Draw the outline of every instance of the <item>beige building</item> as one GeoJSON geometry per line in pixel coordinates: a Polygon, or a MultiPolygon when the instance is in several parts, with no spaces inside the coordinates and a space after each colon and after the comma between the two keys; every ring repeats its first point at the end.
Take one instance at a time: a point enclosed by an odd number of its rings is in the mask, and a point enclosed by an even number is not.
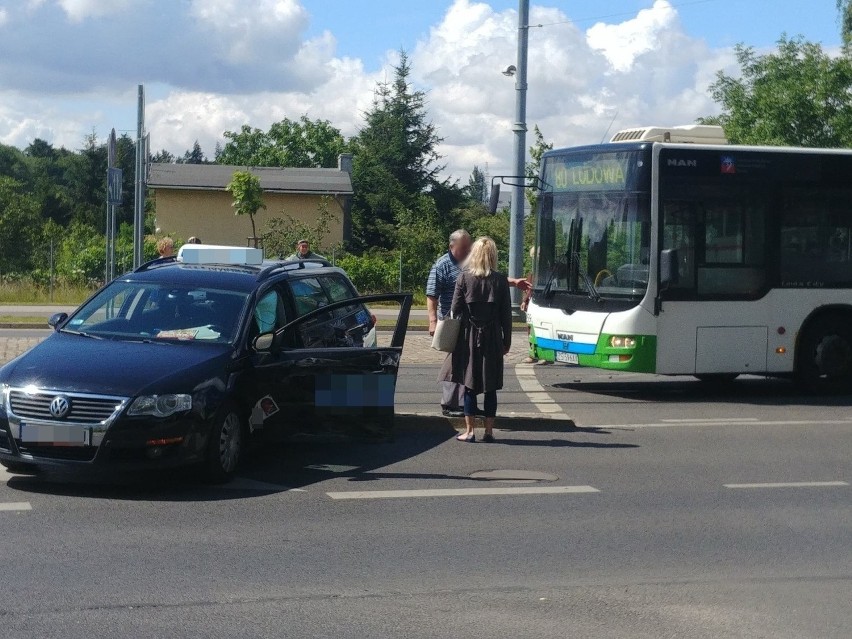
{"type": "Polygon", "coordinates": [[[247,246],[251,240],[251,222],[248,216],[236,216],[232,206],[233,198],[226,188],[236,170],[248,170],[259,177],[266,209],[260,210],[254,218],[258,236],[262,236],[271,218],[287,215],[309,224],[317,218],[324,198],[328,198],[328,210],[336,217],[324,245],[332,245],[349,239],[351,228],[350,212],[352,195],[351,170],[351,155],[341,155],[336,169],[251,167],[219,165],[173,164],[152,163],[150,167],[147,185],[156,201],[156,224],[162,235],[168,235],[185,240],[192,236],[200,237],[205,244],[215,244],[247,246]]]}

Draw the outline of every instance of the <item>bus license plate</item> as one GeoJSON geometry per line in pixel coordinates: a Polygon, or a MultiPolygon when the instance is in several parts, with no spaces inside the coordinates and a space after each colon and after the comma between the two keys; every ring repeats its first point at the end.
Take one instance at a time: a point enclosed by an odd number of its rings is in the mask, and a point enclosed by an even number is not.
{"type": "Polygon", "coordinates": [[[579,358],[576,353],[572,353],[557,351],[556,354],[556,361],[558,362],[575,365],[579,365],[579,358]]]}

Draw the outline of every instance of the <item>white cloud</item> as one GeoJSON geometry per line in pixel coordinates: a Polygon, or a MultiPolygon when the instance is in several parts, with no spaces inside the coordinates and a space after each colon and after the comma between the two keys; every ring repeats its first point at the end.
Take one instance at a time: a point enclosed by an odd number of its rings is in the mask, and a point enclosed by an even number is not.
{"type": "MultiPolygon", "coordinates": [[[[57,0],[59,4],[72,22],[79,22],[88,18],[95,17],[100,17],[126,10],[135,4],[140,4],[139,0],[57,0]]],[[[37,0],[30,0],[30,8],[37,8],[44,2],[37,0]]]]}
{"type": "MultiPolygon", "coordinates": [[[[87,54],[79,42],[62,57],[42,57],[44,48],[21,51],[25,38],[0,46],[0,120],[0,141],[25,147],[36,135],[75,148],[94,125],[102,136],[113,126],[131,128],[135,122],[135,85],[137,80],[151,87],[146,123],[155,149],[165,148],[180,155],[197,139],[209,155],[225,130],[237,130],[243,123],[263,129],[284,117],[297,118],[302,114],[331,121],[347,135],[355,135],[363,123],[362,115],[370,106],[376,82],[392,77],[393,51],[389,51],[382,68],[368,71],[360,59],[340,56],[334,35],[326,32],[307,40],[308,15],[298,0],[187,0],[181,16],[152,18],[147,27],[160,35],[137,53],[128,49],[124,35],[110,44],[127,54],[112,60],[87,54]]],[[[532,6],[531,23],[547,26],[530,29],[528,119],[530,131],[538,123],[546,138],[558,146],[599,142],[616,114],[612,130],[644,124],[683,124],[718,110],[706,92],[718,68],[731,68],[731,51],[710,49],[705,42],[684,32],[676,11],[666,0],[659,0],[630,20],[609,24],[599,23],[585,31],[570,23],[570,16],[560,9],[532,6]]],[[[465,183],[473,165],[488,166],[491,174],[510,173],[516,83],[499,72],[516,57],[517,15],[515,11],[496,11],[483,1],[455,0],[442,18],[410,50],[413,84],[426,91],[429,113],[444,141],[440,147],[448,172],[465,183]]],[[[77,6],[78,13],[101,2],[93,0],[61,0],[77,6]]],[[[51,6],[46,4],[38,10],[49,19],[51,6]]],[[[99,22],[90,20],[74,30],[99,22]]],[[[125,4],[149,0],[121,0],[125,4]]]]}
{"type": "Polygon", "coordinates": [[[629,71],[637,57],[658,48],[662,36],[676,27],[677,13],[667,0],[656,0],[652,8],[640,11],[635,19],[628,20],[619,24],[611,24],[599,23],[590,28],[587,33],[587,39],[589,46],[602,52],[617,71],[629,71]]]}
{"type": "Polygon", "coordinates": [[[0,27],[4,26],[8,21],[9,17],[7,8],[0,7],[0,27]]]}

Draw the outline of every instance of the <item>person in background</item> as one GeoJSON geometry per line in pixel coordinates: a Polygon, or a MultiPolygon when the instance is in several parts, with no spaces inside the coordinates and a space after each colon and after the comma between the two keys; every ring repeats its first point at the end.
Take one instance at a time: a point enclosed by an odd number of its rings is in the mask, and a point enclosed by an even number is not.
{"type": "Polygon", "coordinates": [[[172,238],[168,237],[164,237],[159,240],[157,244],[157,248],[160,258],[169,257],[174,256],[174,242],[172,238]]]}
{"type": "MultiPolygon", "coordinates": [[[[534,337],[534,329],[528,321],[529,345],[528,356],[523,363],[534,364],[549,364],[549,361],[539,358],[536,345],[533,341],[534,337]]],[[[533,275],[531,272],[526,279],[530,286],[527,289],[520,304],[520,310],[526,315],[532,295],[532,281],[533,275]]],[[[536,246],[531,246],[529,254],[533,264],[535,263],[536,253],[536,246]]]]}
{"type": "MultiPolygon", "coordinates": [[[[449,250],[435,262],[429,273],[426,286],[427,308],[429,323],[429,334],[434,335],[438,320],[449,316],[456,283],[461,270],[461,265],[470,252],[471,236],[465,229],[458,229],[449,235],[449,250]]],[[[442,414],[447,417],[463,417],[464,386],[450,381],[443,381],[442,386],[442,395],[441,402],[442,414]]]]}
{"type": "Polygon", "coordinates": [[[287,257],[287,260],[326,259],[324,257],[311,251],[309,239],[300,239],[296,245],[296,252],[287,257]]]}
{"type": "Polygon", "coordinates": [[[187,240],[187,244],[202,244],[202,242],[199,237],[193,236],[187,240]]]}
{"type": "Polygon", "coordinates": [[[461,273],[458,277],[451,305],[452,316],[462,318],[462,336],[455,350],[445,361],[439,379],[464,385],[464,412],[466,432],[456,438],[463,442],[475,442],[475,418],[479,413],[476,396],[484,394],[484,422],[485,430],[483,441],[494,442],[493,431],[497,408],[497,391],[503,387],[504,357],[510,350],[512,337],[512,313],[508,278],[497,270],[497,246],[490,237],[481,237],[474,242],[461,273]]]}

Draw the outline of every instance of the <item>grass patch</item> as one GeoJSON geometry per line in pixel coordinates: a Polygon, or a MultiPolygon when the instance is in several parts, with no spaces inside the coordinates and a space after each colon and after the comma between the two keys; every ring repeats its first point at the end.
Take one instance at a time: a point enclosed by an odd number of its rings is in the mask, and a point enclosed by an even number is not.
{"type": "Polygon", "coordinates": [[[92,289],[85,286],[77,286],[62,284],[55,286],[52,295],[48,287],[35,284],[31,282],[5,282],[0,285],[0,304],[11,305],[47,305],[51,304],[77,306],[91,295],[92,289]]]}
{"type": "Polygon", "coordinates": [[[0,315],[0,324],[43,324],[46,328],[48,317],[44,316],[34,316],[0,315]]]}

